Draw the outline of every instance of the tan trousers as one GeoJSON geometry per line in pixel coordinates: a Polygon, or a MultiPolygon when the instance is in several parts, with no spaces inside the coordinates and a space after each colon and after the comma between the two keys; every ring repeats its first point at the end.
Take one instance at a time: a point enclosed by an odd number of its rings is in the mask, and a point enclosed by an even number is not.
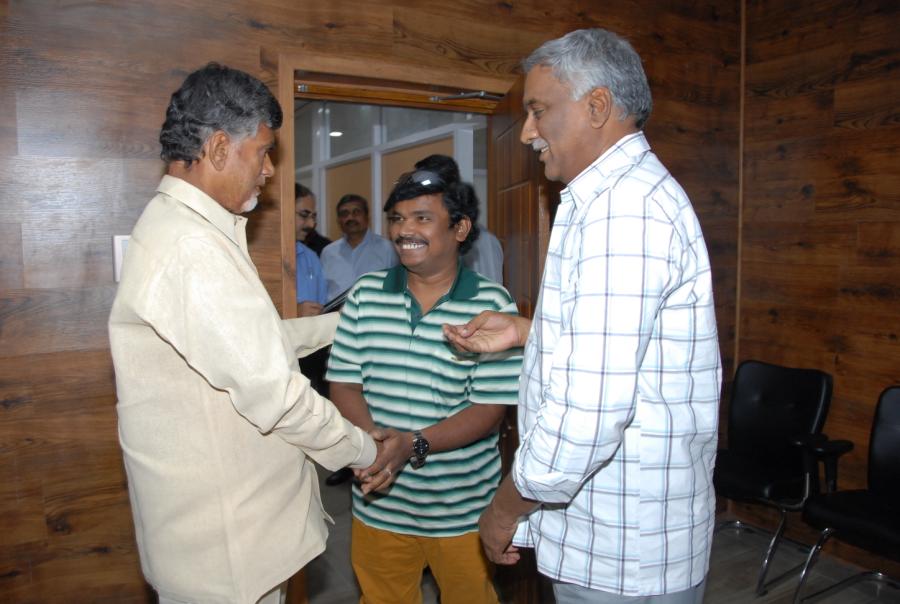
{"type": "Polygon", "coordinates": [[[401,534],[370,527],[353,517],[352,526],[351,559],[362,593],[360,604],[422,604],[421,581],[424,568],[429,566],[440,590],[441,604],[497,604],[498,600],[492,581],[493,568],[484,555],[478,533],[474,532],[456,537],[421,537],[401,534]]]}

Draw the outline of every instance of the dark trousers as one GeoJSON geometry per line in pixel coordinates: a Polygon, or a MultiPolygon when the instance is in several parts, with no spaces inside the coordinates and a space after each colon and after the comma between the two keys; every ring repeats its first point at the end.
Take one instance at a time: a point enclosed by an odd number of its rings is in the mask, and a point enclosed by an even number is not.
{"type": "Polygon", "coordinates": [[[301,373],[309,379],[314,390],[324,397],[328,397],[329,393],[328,383],[325,379],[326,369],[331,347],[327,346],[299,360],[301,373]]]}

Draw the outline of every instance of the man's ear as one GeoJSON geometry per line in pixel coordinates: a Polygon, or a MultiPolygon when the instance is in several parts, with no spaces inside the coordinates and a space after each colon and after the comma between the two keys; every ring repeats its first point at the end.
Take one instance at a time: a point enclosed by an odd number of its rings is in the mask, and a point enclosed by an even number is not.
{"type": "Polygon", "coordinates": [[[596,129],[603,127],[610,117],[613,110],[612,96],[608,88],[603,87],[599,87],[594,89],[589,93],[588,102],[590,109],[590,122],[592,127],[596,129]]]}
{"type": "Polygon", "coordinates": [[[231,139],[225,131],[218,130],[212,134],[204,145],[207,159],[212,163],[215,170],[220,171],[224,170],[231,148],[231,139]]]}
{"type": "Polygon", "coordinates": [[[472,227],[472,223],[469,217],[463,216],[453,228],[455,229],[455,237],[457,241],[461,243],[467,239],[472,227]]]}

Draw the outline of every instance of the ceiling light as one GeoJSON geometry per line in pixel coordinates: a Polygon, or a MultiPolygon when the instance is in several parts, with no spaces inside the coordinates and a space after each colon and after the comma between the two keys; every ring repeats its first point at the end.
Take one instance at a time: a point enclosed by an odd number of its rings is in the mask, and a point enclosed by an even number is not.
{"type": "Polygon", "coordinates": [[[343,135],[343,132],[339,131],[331,131],[329,134],[329,136],[334,137],[339,137],[343,135]]]}

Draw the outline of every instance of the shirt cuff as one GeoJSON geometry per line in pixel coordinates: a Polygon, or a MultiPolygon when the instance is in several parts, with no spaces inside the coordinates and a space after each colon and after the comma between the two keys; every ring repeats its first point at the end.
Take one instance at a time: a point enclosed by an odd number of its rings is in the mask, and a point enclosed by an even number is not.
{"type": "Polygon", "coordinates": [[[348,465],[352,468],[366,468],[372,465],[376,458],[377,449],[374,441],[370,435],[357,427],[357,432],[361,435],[362,441],[360,448],[360,452],[357,459],[352,463],[348,465]]]}

